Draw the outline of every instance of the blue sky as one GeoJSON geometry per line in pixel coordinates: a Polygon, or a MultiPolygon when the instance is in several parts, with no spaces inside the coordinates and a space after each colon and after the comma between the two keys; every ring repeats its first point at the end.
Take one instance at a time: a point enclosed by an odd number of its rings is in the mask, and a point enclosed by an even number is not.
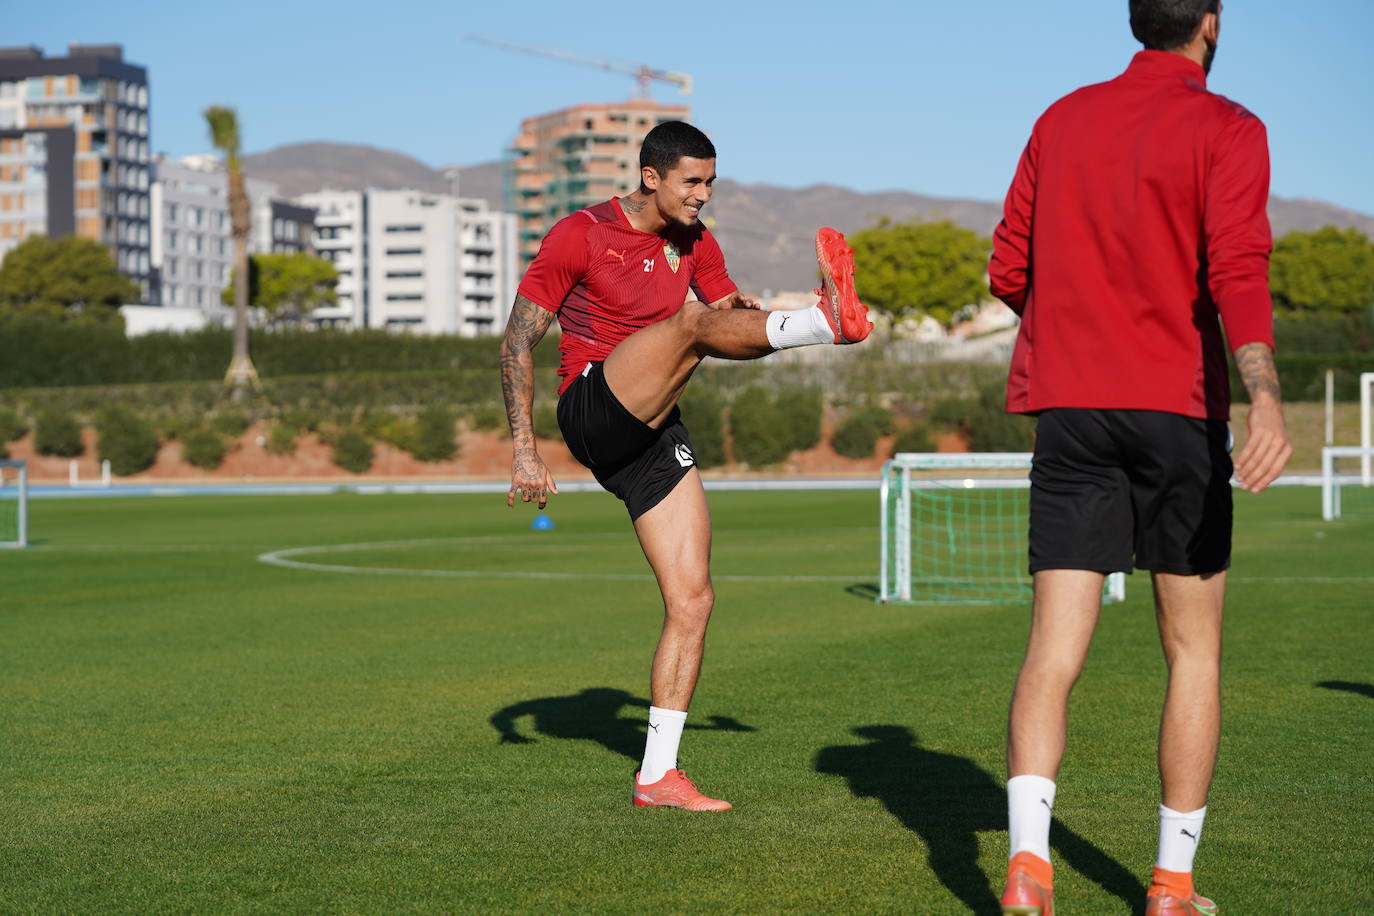
{"type": "MultiPolygon", "coordinates": [[[[1032,123],[1047,104],[1080,85],[1116,76],[1137,48],[1126,23],[1126,0],[953,0],[693,3],[499,2],[241,0],[231,3],[76,0],[7,4],[3,41],[61,53],[69,41],[123,43],[127,59],[150,68],[154,149],[178,155],[207,149],[201,110],[210,103],[233,104],[241,113],[248,152],[312,139],[357,142],[405,152],[432,165],[492,161],[514,136],[520,118],[576,103],[619,101],[633,92],[630,78],[461,41],[468,32],[691,73],[693,119],[717,141],[722,176],[794,187],[830,182],[862,190],[902,189],[933,195],[1001,199],[1032,123]]],[[[1374,52],[1374,4],[1367,0],[1324,0],[1318,16],[1292,0],[1226,0],[1221,45],[1209,87],[1240,101],[1264,119],[1269,129],[1276,195],[1316,198],[1374,215],[1374,52]]],[[[676,89],[665,85],[653,89],[660,101],[679,100],[676,89]]]]}

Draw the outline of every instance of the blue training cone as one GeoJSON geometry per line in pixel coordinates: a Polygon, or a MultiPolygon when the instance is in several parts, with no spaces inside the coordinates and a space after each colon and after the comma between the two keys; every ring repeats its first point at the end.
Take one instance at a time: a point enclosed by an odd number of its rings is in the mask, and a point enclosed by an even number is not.
{"type": "Polygon", "coordinates": [[[532,521],[530,527],[532,530],[541,531],[554,530],[555,524],[552,519],[545,514],[541,512],[532,521]]]}

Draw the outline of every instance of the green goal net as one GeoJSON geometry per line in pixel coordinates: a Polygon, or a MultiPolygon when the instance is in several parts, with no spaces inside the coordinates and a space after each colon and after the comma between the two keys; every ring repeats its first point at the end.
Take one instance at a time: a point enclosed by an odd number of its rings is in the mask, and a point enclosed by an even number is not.
{"type": "MultiPolygon", "coordinates": [[[[1002,603],[1031,601],[1032,589],[1026,563],[1030,453],[986,453],[952,454],[900,453],[884,465],[881,487],[880,601],[891,602],[932,603],[1002,603]]],[[[1124,576],[1112,573],[1104,586],[1105,600],[1120,600],[1124,595],[1124,576]]]]}

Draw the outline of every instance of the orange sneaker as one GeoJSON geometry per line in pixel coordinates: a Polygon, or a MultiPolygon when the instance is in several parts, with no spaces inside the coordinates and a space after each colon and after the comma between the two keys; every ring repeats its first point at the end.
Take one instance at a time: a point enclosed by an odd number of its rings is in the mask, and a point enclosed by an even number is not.
{"type": "MultiPolygon", "coordinates": [[[[1145,916],[1216,916],[1218,908],[1216,903],[1193,892],[1187,899],[1165,893],[1147,895],[1145,916]]],[[[1149,889],[1154,893],[1156,887],[1149,889]]]]}
{"type": "Polygon", "coordinates": [[[635,782],[632,797],[635,806],[660,808],[681,808],[691,811],[726,811],[733,807],[728,801],[710,798],[701,793],[681,769],[670,769],[658,782],[643,786],[639,781],[639,773],[635,773],[635,782]]]}
{"type": "Polygon", "coordinates": [[[1000,903],[1003,916],[1053,916],[1052,867],[1049,863],[1030,852],[1021,851],[1009,861],[1007,883],[1000,903]]]}
{"type": "Polygon", "coordinates": [[[856,343],[865,339],[874,326],[867,316],[867,308],[858,300],[854,283],[854,253],[839,231],[826,227],[816,233],[816,247],[818,263],[822,279],[822,286],[814,292],[821,297],[821,306],[838,344],[856,343]]]}

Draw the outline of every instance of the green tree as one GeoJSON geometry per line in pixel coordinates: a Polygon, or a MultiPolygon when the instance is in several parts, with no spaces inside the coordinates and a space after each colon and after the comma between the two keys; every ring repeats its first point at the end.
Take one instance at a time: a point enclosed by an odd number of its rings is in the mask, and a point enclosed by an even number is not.
{"type": "Polygon", "coordinates": [[[947,221],[928,223],[890,223],[885,217],[879,224],[850,235],[849,241],[854,250],[857,293],[865,304],[899,317],[912,314],[927,314],[947,325],[961,308],[985,300],[989,294],[985,274],[992,241],[947,221]]]}
{"type": "MultiPolygon", "coordinates": [[[[333,264],[323,259],[302,252],[252,255],[250,261],[249,278],[249,299],[251,303],[264,309],[274,323],[299,325],[306,314],[317,308],[337,303],[338,274],[333,264]]],[[[231,282],[221,295],[225,305],[234,303],[237,292],[237,282],[231,282]]]]}
{"type": "Polygon", "coordinates": [[[240,152],[241,142],[240,127],[234,109],[222,106],[212,106],[204,112],[210,131],[213,146],[224,154],[227,174],[229,212],[234,247],[235,279],[238,288],[234,299],[235,319],[233,355],[224,381],[233,387],[235,399],[241,399],[247,387],[258,383],[258,377],[250,358],[247,310],[249,285],[248,274],[248,243],[251,232],[250,206],[242,173],[240,152]]]}
{"type": "Polygon", "coordinates": [[[66,322],[84,322],[122,326],[124,322],[117,309],[120,305],[142,301],[139,285],[118,272],[108,250],[97,242],[75,236],[52,239],[45,236],[32,236],[11,250],[0,265],[0,317],[45,316],[66,322]]]}
{"type": "Polygon", "coordinates": [[[1315,232],[1291,232],[1276,242],[1269,269],[1271,288],[1276,304],[1286,309],[1347,312],[1374,308],[1374,245],[1367,236],[1354,229],[1341,230],[1329,225],[1315,232]]]}

